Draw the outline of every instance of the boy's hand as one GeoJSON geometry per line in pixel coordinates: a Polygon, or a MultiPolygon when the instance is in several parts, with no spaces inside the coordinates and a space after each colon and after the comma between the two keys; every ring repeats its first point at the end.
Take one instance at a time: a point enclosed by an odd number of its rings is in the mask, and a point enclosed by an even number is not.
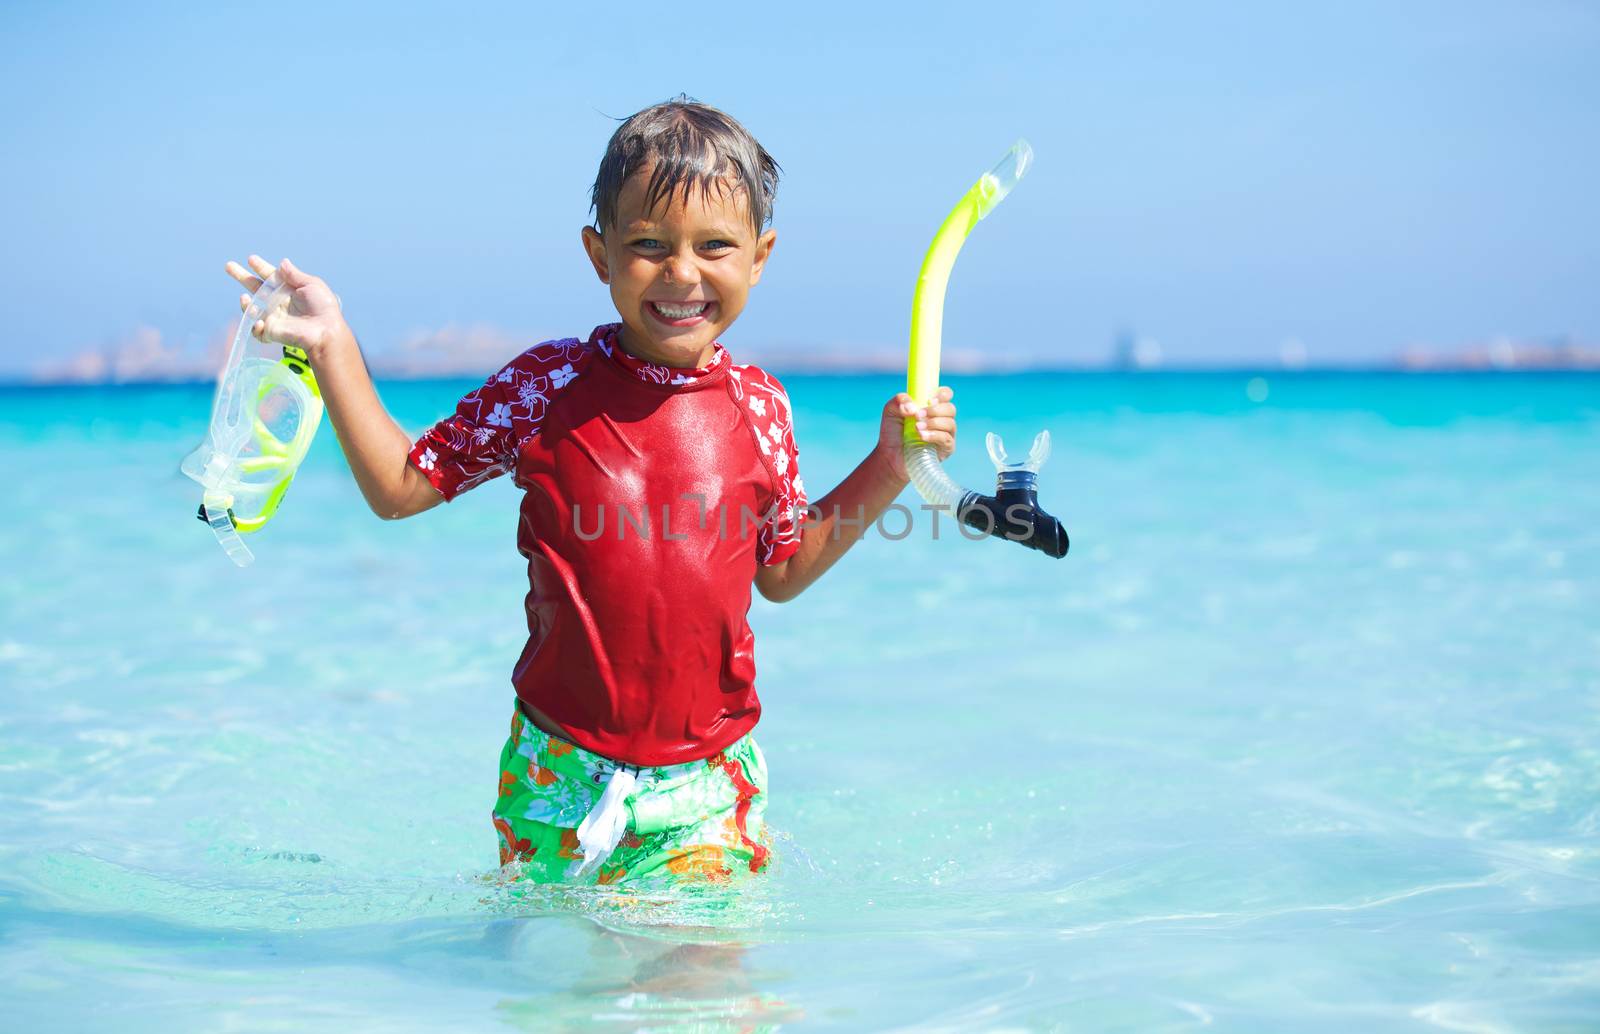
{"type": "Polygon", "coordinates": [[[935,392],[931,404],[919,407],[908,394],[901,392],[884,405],[880,429],[880,438],[876,450],[901,482],[908,482],[909,478],[904,464],[902,428],[904,417],[916,417],[918,429],[924,441],[934,445],[941,461],[948,459],[955,449],[956,408],[950,400],[953,396],[952,388],[941,386],[935,392]]]}
{"type": "MultiPolygon", "coordinates": [[[[258,340],[296,346],[306,351],[308,359],[317,366],[326,346],[348,332],[338,298],[320,278],[304,273],[285,258],[278,270],[281,282],[289,289],[287,303],[256,322],[251,331],[258,340]]],[[[241,311],[248,308],[249,298],[274,271],[274,267],[258,256],[252,254],[248,259],[250,270],[230,260],[225,267],[226,272],[248,290],[240,299],[241,311]]]]}

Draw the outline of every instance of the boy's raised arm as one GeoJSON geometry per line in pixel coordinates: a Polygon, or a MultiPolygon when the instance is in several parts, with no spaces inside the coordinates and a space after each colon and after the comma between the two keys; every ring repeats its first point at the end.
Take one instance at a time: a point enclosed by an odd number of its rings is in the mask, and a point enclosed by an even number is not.
{"type": "MultiPolygon", "coordinates": [[[[439,504],[444,498],[408,461],[411,438],[386,411],[378,397],[352,331],[342,317],[339,302],[325,282],[298,269],[285,258],[278,269],[282,281],[291,291],[286,309],[269,313],[252,328],[259,340],[299,346],[307,353],[329,416],[355,478],[371,510],[384,519],[404,518],[439,504]]],[[[248,270],[235,262],[227,262],[226,271],[252,294],[275,269],[261,257],[251,255],[248,270]]],[[[241,299],[242,308],[248,305],[248,294],[241,299]]]]}

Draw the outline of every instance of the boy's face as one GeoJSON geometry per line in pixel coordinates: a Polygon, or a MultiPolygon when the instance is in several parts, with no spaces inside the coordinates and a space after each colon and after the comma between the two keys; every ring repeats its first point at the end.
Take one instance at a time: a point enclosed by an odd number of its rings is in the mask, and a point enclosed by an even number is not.
{"type": "Polygon", "coordinates": [[[644,203],[650,168],[645,169],[627,179],[618,199],[616,224],[603,235],[586,226],[583,231],[584,246],[601,281],[609,285],[613,301],[623,322],[620,342],[631,355],[672,367],[701,367],[711,359],[712,345],[743,311],[750,288],[758,282],[775,241],[775,232],[755,233],[742,191],[713,187],[708,196],[695,184],[647,211],[644,203]]]}

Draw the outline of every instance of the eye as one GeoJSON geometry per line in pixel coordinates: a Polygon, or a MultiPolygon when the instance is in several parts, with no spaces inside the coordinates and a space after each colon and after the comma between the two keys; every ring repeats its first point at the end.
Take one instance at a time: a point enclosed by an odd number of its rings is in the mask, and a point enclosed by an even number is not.
{"type": "Polygon", "coordinates": [[[714,239],[705,243],[703,247],[709,250],[721,250],[733,247],[733,243],[720,239],[714,239]]]}
{"type": "Polygon", "coordinates": [[[652,238],[640,238],[631,242],[632,246],[647,250],[653,250],[661,247],[661,243],[657,240],[652,238]]]}

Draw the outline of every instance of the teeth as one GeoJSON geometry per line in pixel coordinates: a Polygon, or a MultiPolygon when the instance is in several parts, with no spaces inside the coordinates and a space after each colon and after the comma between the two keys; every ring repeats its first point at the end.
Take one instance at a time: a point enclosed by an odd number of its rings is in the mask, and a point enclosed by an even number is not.
{"type": "Polygon", "coordinates": [[[681,305],[672,305],[665,303],[655,302],[652,303],[661,314],[670,319],[684,319],[699,315],[704,311],[708,303],[696,303],[681,305]]]}

